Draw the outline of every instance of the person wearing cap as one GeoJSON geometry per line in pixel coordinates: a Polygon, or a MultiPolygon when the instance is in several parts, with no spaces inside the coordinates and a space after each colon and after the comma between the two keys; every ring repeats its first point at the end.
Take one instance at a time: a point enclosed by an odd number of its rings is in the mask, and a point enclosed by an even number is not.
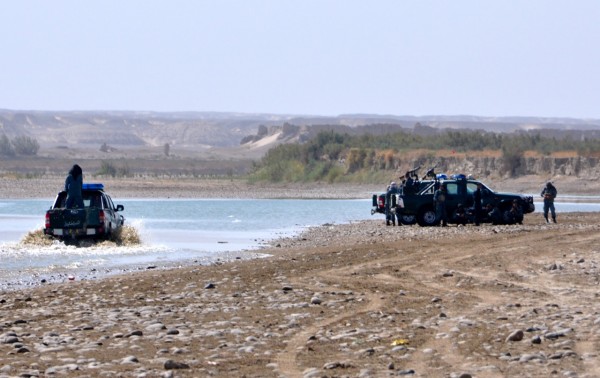
{"type": "Polygon", "coordinates": [[[556,223],[556,216],[554,204],[554,200],[557,195],[557,190],[551,182],[547,182],[546,186],[544,188],[541,193],[541,198],[542,196],[544,200],[544,204],[543,208],[544,216],[546,223],[549,223],[548,214],[550,210],[553,222],[556,223]]]}
{"type": "MultiPolygon", "coordinates": [[[[390,225],[396,226],[396,216],[395,212],[392,207],[392,197],[398,193],[396,182],[392,181],[389,186],[387,192],[386,191],[385,205],[386,225],[390,225]]],[[[397,223],[400,225],[400,222],[397,223]]]]}

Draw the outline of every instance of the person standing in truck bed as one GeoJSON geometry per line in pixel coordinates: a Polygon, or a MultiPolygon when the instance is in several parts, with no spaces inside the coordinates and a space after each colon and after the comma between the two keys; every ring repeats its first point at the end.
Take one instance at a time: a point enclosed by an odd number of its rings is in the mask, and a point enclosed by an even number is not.
{"type": "Polygon", "coordinates": [[[84,208],[82,193],[82,170],[79,165],[75,164],[71,169],[65,181],[65,185],[64,189],[67,193],[67,197],[65,206],[67,209],[78,208],[84,208]]]}

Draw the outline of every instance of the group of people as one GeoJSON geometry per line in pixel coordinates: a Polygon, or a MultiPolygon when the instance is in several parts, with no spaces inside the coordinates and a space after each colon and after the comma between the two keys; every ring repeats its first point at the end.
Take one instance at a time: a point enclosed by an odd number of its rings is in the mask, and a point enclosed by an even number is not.
{"type": "MultiPolygon", "coordinates": [[[[513,200],[509,209],[503,212],[498,203],[488,203],[484,209],[482,206],[482,200],[481,193],[482,185],[480,182],[473,194],[473,208],[466,209],[463,204],[458,204],[456,209],[452,215],[451,222],[462,225],[472,222],[478,227],[482,222],[490,222],[495,225],[500,224],[522,224],[524,217],[524,213],[518,200],[513,200]]],[[[446,209],[446,191],[444,185],[438,185],[434,193],[433,201],[436,214],[436,223],[445,228],[449,221],[446,209]]],[[[554,200],[557,195],[557,190],[551,182],[548,182],[540,194],[544,200],[544,206],[543,211],[546,222],[549,223],[548,215],[550,211],[553,223],[556,223],[556,214],[554,204],[554,200]]]]}
{"type": "Polygon", "coordinates": [[[442,227],[446,227],[450,221],[458,225],[465,225],[468,223],[473,223],[477,226],[484,222],[489,222],[493,224],[522,224],[524,217],[522,209],[517,199],[512,201],[511,208],[505,213],[502,212],[497,202],[487,204],[485,208],[482,205],[482,184],[478,183],[477,187],[473,194],[473,207],[467,208],[460,202],[449,218],[446,203],[446,187],[438,184],[434,193],[433,199],[436,218],[436,223],[442,227]]]}
{"type": "MultiPolygon", "coordinates": [[[[437,183],[433,197],[433,201],[436,217],[436,223],[445,228],[450,222],[460,225],[465,225],[468,223],[473,223],[477,226],[484,222],[489,222],[493,224],[522,224],[524,217],[524,213],[518,200],[514,199],[508,210],[502,211],[498,203],[488,203],[485,208],[482,205],[482,184],[478,183],[476,189],[473,194],[473,207],[467,208],[462,204],[458,204],[450,219],[448,216],[446,202],[446,187],[437,183]]],[[[400,192],[396,182],[391,182],[386,191],[385,206],[386,225],[398,226],[402,225],[399,214],[393,210],[392,197],[400,192]]],[[[548,182],[541,193],[544,201],[543,212],[546,222],[550,223],[548,216],[550,213],[553,224],[557,222],[554,201],[557,195],[557,188],[550,182],[548,182]]],[[[408,172],[403,183],[404,188],[411,187],[414,183],[408,172]]]]}

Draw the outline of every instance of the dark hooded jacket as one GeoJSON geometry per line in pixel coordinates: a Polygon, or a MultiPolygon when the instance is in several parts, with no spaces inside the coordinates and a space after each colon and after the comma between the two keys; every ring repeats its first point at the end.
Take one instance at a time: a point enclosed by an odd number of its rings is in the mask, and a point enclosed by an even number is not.
{"type": "Polygon", "coordinates": [[[65,187],[64,189],[67,193],[66,208],[76,208],[74,207],[83,208],[84,206],[82,196],[82,171],[81,167],[75,164],[70,171],[65,181],[65,187]]]}

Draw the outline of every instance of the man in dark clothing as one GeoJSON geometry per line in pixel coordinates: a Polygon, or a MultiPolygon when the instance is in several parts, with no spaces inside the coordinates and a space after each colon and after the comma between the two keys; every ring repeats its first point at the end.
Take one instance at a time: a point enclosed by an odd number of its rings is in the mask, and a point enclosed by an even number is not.
{"type": "Polygon", "coordinates": [[[475,223],[476,226],[479,226],[481,222],[482,212],[482,203],[481,192],[482,184],[478,182],[477,187],[477,188],[474,193],[473,197],[474,201],[475,223]]]}
{"type": "Polygon", "coordinates": [[[524,218],[522,209],[517,199],[513,200],[512,206],[509,212],[510,223],[512,224],[516,223],[518,224],[522,224],[524,218]]]}
{"type": "Polygon", "coordinates": [[[498,225],[502,224],[502,214],[498,206],[496,205],[492,206],[490,203],[488,206],[489,213],[488,211],[488,217],[491,221],[493,225],[498,225]]]}
{"type": "Polygon", "coordinates": [[[436,215],[436,222],[440,222],[441,227],[447,227],[447,219],[446,202],[445,204],[446,198],[446,191],[444,185],[440,184],[437,190],[435,191],[433,199],[436,215]]]}
{"type": "Polygon", "coordinates": [[[557,190],[551,182],[547,182],[546,187],[542,190],[541,195],[544,200],[544,207],[543,205],[544,217],[547,223],[549,223],[548,216],[548,212],[550,211],[552,218],[553,222],[556,223],[556,216],[554,204],[554,200],[557,195],[557,190]]]}
{"type": "MultiPolygon", "coordinates": [[[[398,193],[398,190],[395,182],[391,182],[386,193],[385,206],[386,221],[386,225],[390,226],[390,221],[393,226],[397,225],[396,224],[396,215],[394,210],[392,206],[392,197],[398,193]]],[[[399,216],[398,219],[399,221],[399,216]]],[[[400,226],[400,222],[399,223],[400,226]]]]}
{"type": "Polygon", "coordinates": [[[67,209],[76,208],[84,208],[84,205],[82,195],[82,171],[81,167],[75,164],[70,171],[65,181],[64,189],[67,193],[66,203],[65,206],[67,209]]]}
{"type": "Polygon", "coordinates": [[[414,189],[415,183],[414,179],[411,177],[410,172],[407,172],[405,175],[405,180],[403,186],[404,190],[404,194],[410,194],[414,193],[414,189]]]}
{"type": "Polygon", "coordinates": [[[463,204],[458,204],[453,216],[453,222],[459,225],[466,225],[468,222],[467,214],[463,204]]]}

